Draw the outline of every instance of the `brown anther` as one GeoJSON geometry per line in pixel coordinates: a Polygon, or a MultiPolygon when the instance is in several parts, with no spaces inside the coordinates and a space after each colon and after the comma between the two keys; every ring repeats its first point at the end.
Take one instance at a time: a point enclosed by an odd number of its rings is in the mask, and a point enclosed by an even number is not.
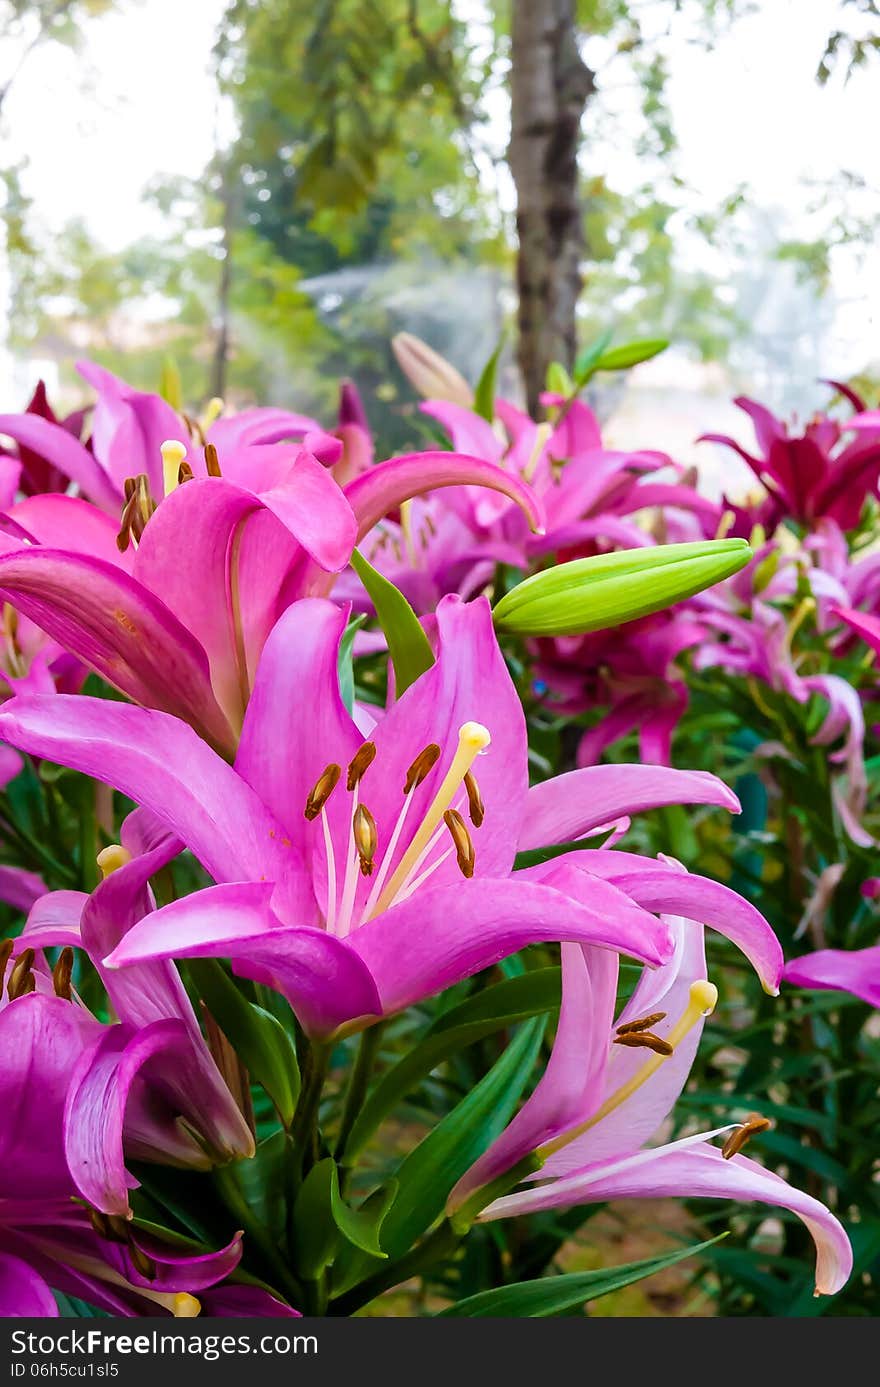
{"type": "Polygon", "coordinates": [[[414,759],[407,772],[404,787],[404,794],[409,793],[411,789],[422,783],[440,758],[441,752],[440,746],[436,744],[430,744],[414,759]]]}
{"type": "Polygon", "coordinates": [[[130,1228],[127,1220],[118,1215],[107,1215],[94,1207],[88,1207],[88,1216],[92,1227],[97,1234],[105,1240],[127,1246],[130,1240],[130,1228]]]}
{"type": "Polygon", "coordinates": [[[189,463],[184,460],[180,464],[178,470],[178,486],[184,483],[194,479],[194,473],[189,463]]]}
{"type": "Polygon", "coordinates": [[[341,777],[341,767],[335,763],[331,763],[324,770],[308,796],[304,812],[306,819],[312,821],[319,815],[323,807],[341,777]]]}
{"type": "Polygon", "coordinates": [[[477,829],[482,825],[485,815],[485,808],[477,782],[472,772],[468,771],[463,779],[468,799],[470,820],[477,829]]]}
{"type": "Polygon", "coordinates": [[[621,1025],[616,1028],[616,1034],[621,1035],[648,1030],[666,1017],[667,1012],[656,1012],[639,1019],[621,1025]]]}
{"type": "Polygon", "coordinates": [[[353,835],[359,858],[361,874],[365,876],[372,876],[375,855],[378,844],[378,836],[376,823],[370,811],[363,805],[358,804],[353,819],[353,835]]]}
{"type": "Polygon", "coordinates": [[[116,540],[118,549],[123,553],[127,549],[132,538],[139,541],[148,522],[157,507],[151,495],[149,479],[145,473],[125,480],[124,489],[126,499],[122,513],[119,532],[116,540]]]}
{"type": "Polygon", "coordinates": [[[349,764],[347,770],[347,788],[349,792],[353,791],[376,756],[376,744],[367,740],[359,749],[349,764]]]}
{"type": "Polygon", "coordinates": [[[458,867],[466,878],[470,878],[474,875],[475,857],[474,848],[468,830],[460,813],[452,808],[444,813],[443,817],[452,837],[456,850],[458,867]]]}
{"type": "Polygon", "coordinates": [[[7,994],[10,1001],[14,1000],[35,990],[35,978],[31,968],[35,957],[33,948],[28,948],[23,951],[14,964],[11,970],[7,986],[7,994]]]}
{"type": "Polygon", "coordinates": [[[729,1159],[738,1154],[746,1145],[752,1136],[771,1128],[773,1124],[771,1120],[757,1113],[751,1113],[742,1124],[729,1134],[722,1146],[722,1155],[723,1159],[729,1159]]]}
{"type": "Polygon", "coordinates": [[[95,1208],[89,1207],[87,1212],[90,1223],[94,1231],[101,1237],[110,1240],[109,1223],[107,1217],[100,1211],[95,1208]]]}
{"type": "Polygon", "coordinates": [[[55,995],[65,1000],[71,1000],[71,981],[74,958],[74,952],[71,946],[64,946],[53,968],[52,978],[55,995]]]}
{"type": "Polygon", "coordinates": [[[149,1280],[154,1280],[157,1274],[157,1268],[155,1262],[135,1243],[131,1242],[127,1248],[133,1265],[140,1275],[149,1280]]]}
{"type": "Polygon", "coordinates": [[[0,942],[0,992],[2,992],[2,988],[8,963],[14,948],[14,941],[11,937],[0,942]]]}
{"type": "Polygon", "coordinates": [[[222,476],[217,450],[215,445],[209,442],[205,444],[204,449],[205,463],[208,476],[218,478],[222,476]]]}
{"type": "Polygon", "coordinates": [[[669,1056],[673,1054],[673,1045],[649,1031],[620,1033],[614,1037],[614,1043],[633,1048],[647,1048],[662,1056],[669,1056]]]}

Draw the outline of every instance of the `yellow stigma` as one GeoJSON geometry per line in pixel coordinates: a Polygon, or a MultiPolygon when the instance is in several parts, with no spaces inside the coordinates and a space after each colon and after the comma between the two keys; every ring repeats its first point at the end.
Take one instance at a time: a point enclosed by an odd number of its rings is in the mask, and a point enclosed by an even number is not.
{"type": "MultiPolygon", "coordinates": [[[[563,1133],[538,1149],[538,1155],[544,1160],[554,1153],[585,1133],[632,1096],[665,1062],[669,1056],[665,1054],[652,1054],[651,1058],[624,1084],[610,1095],[594,1115],[585,1122],[563,1133]]],[[[714,984],[702,978],[690,985],[688,1004],[679,1020],[665,1038],[673,1053],[675,1049],[699,1020],[711,1014],[717,1004],[718,992],[714,984]]]]}
{"type": "Polygon", "coordinates": [[[426,847],[459,789],[478,754],[490,745],[491,737],[487,728],[476,722],[467,722],[460,727],[458,748],[451,764],[420,826],[396,869],[385,886],[370,915],[370,919],[388,908],[426,847]]]}
{"type": "Polygon", "coordinates": [[[187,448],[177,440],[169,440],[161,444],[160,451],[162,456],[163,470],[164,496],[169,495],[179,484],[180,466],[187,454],[187,448]]]}
{"type": "Polygon", "coordinates": [[[172,1302],[172,1312],[174,1317],[187,1318],[198,1317],[201,1313],[201,1303],[197,1298],[186,1292],[175,1293],[172,1302]]]}
{"type": "Polygon", "coordinates": [[[132,859],[132,854],[120,844],[111,844],[98,854],[96,861],[104,880],[112,874],[111,873],[128,864],[132,859]]]}

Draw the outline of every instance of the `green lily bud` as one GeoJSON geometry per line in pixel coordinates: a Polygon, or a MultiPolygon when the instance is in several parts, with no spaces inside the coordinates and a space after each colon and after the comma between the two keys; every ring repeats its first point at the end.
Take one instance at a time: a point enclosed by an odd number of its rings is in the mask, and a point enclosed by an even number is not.
{"type": "Polygon", "coordinates": [[[494,624],[499,631],[532,636],[557,636],[581,634],[617,626],[663,609],[717,583],[745,567],[753,553],[745,539],[727,539],[644,547],[595,556],[559,565],[528,578],[505,595],[493,609],[494,624]]]}

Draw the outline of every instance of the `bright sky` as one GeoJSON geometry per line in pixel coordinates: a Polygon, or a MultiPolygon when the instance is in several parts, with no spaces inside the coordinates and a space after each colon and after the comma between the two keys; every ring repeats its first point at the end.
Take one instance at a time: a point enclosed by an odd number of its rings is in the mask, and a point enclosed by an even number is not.
{"type": "MultiPolygon", "coordinates": [[[[28,157],[25,185],[47,230],[57,228],[70,216],[83,216],[99,239],[112,248],[156,228],[154,216],[139,199],[144,185],[157,174],[197,175],[212,152],[217,107],[210,74],[210,50],[225,0],[121,0],[118,12],[88,23],[85,50],[77,56],[51,44],[33,55],[8,100],[4,123],[4,159],[28,157]]],[[[876,115],[877,69],[857,74],[847,86],[838,78],[821,91],[812,78],[825,38],[838,22],[841,0],[763,0],[755,14],[734,24],[712,53],[677,43],[670,47],[670,97],[681,150],[680,170],[703,194],[719,199],[740,182],[749,182],[758,202],[788,209],[792,233],[809,233],[802,178],[851,168],[880,184],[876,115]]],[[[863,286],[880,283],[880,263],[876,255],[865,274],[844,258],[839,267],[834,296],[844,302],[835,319],[835,370],[855,370],[878,353],[876,318],[863,286]]],[[[612,155],[617,183],[638,172],[624,142],[612,155]]],[[[479,16],[480,0],[458,0],[458,13],[479,16]]],[[[601,42],[595,41],[587,56],[602,59],[601,42]]],[[[618,98],[624,110],[635,94],[623,90],[618,98]]]]}

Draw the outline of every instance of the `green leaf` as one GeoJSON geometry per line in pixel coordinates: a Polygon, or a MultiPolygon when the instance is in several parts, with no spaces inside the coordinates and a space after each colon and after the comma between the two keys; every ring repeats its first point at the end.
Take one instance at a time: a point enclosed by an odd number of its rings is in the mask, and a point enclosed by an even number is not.
{"type": "Polygon", "coordinates": [[[568,1274],[512,1284],[473,1295],[442,1311],[438,1317],[550,1317],[563,1314],[587,1302],[616,1291],[700,1253],[721,1239],[715,1238],[702,1243],[661,1256],[613,1268],[568,1274]]]}
{"type": "Polygon", "coordinates": [[[549,392],[562,395],[567,398],[574,393],[575,385],[565,367],[560,362],[554,361],[548,365],[546,376],[546,387],[549,392]]]}
{"type": "Polygon", "coordinates": [[[356,1120],[345,1148],[344,1163],[350,1165],[386,1117],[422,1078],[458,1051],[501,1029],[558,1007],[560,998],[560,969],[556,967],[534,971],[500,983],[483,991],[441,1016],[427,1036],[386,1072],[371,1092],[356,1120]]]}
{"type": "Polygon", "coordinates": [[[397,1171],[398,1194],[383,1226],[383,1243],[390,1256],[398,1259],[441,1215],[449,1193],[457,1181],[506,1126],[526,1085],[539,1051],[545,1023],[543,1018],[536,1018],[525,1025],[490,1071],[405,1159],[397,1171]]]}
{"type": "MultiPolygon", "coordinates": [[[[376,1270],[387,1256],[384,1252],[372,1253],[366,1252],[348,1240],[340,1247],[334,1262],[332,1285],[332,1296],[340,1296],[376,1270]]],[[[391,1180],[372,1192],[357,1211],[357,1215],[369,1221],[378,1243],[383,1223],[397,1195],[398,1185],[396,1180],[391,1180]]]]}
{"type": "Polygon", "coordinates": [[[474,405],[475,412],[487,421],[491,423],[494,417],[494,403],[496,387],[497,370],[500,358],[505,342],[505,335],[502,333],[495,349],[483,369],[475,390],[474,405]]]}
{"type": "Polygon", "coordinates": [[[370,1207],[352,1210],[341,1195],[337,1164],[330,1156],[312,1166],[297,1196],[293,1217],[293,1242],[296,1253],[297,1270],[308,1279],[315,1279],[336,1257],[340,1236],[359,1251],[374,1259],[386,1259],[387,1255],[379,1245],[379,1232],[391,1202],[387,1198],[370,1207]]]}
{"type": "Polygon", "coordinates": [[[594,370],[613,371],[627,369],[639,363],[650,359],[666,350],[669,345],[667,338],[637,340],[603,353],[595,364],[594,370]]]}
{"type": "Polygon", "coordinates": [[[352,556],[352,564],[374,605],[379,622],[386,637],[395,675],[395,691],[398,698],[416,679],[433,665],[434,657],[429,641],[415,613],[402,593],[387,579],[371,566],[356,549],[352,556]]]}
{"type": "Polygon", "coordinates": [[[355,697],[355,685],[352,653],[355,636],[368,619],[363,613],[348,623],[341,639],[338,657],[338,673],[340,692],[343,702],[348,712],[352,713],[355,697]]]}
{"type": "Polygon", "coordinates": [[[597,364],[603,356],[613,337],[613,329],[607,329],[597,338],[579,353],[574,364],[574,383],[577,387],[581,387],[587,383],[597,368],[597,364]]]}
{"type": "Polygon", "coordinates": [[[187,964],[187,970],[214,1018],[254,1079],[261,1084],[272,1100],[284,1125],[289,1126],[295,1111],[300,1089],[300,1075],[293,1041],[277,1018],[245,998],[219,961],[211,959],[190,959],[187,964]]]}

